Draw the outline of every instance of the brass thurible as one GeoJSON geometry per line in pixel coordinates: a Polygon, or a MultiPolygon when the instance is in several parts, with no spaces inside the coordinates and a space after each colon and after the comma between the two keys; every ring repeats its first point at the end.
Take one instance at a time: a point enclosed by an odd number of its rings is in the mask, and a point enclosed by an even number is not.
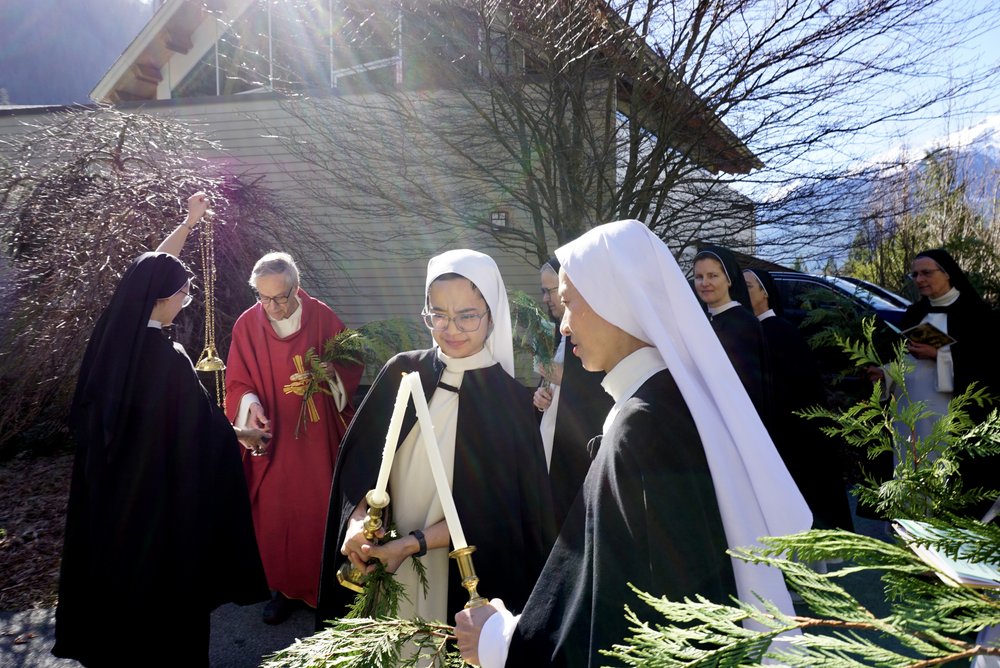
{"type": "Polygon", "coordinates": [[[215,347],[215,321],[216,299],[215,292],[216,272],[213,211],[209,209],[205,212],[203,225],[199,237],[205,298],[205,346],[194,367],[199,372],[213,372],[216,388],[217,402],[221,408],[225,406],[225,384],[222,372],[227,368],[215,347]]]}
{"type": "MultiPolygon", "coordinates": [[[[384,499],[376,499],[374,495],[375,490],[369,490],[365,497],[368,505],[367,516],[363,525],[363,534],[368,541],[375,541],[378,533],[383,525],[382,515],[384,510],[389,504],[390,499],[388,493],[384,494],[384,499]]],[[[337,580],[342,586],[358,593],[363,593],[364,589],[362,583],[365,575],[364,571],[358,569],[349,561],[341,565],[337,572],[337,580]]]]}
{"type": "Polygon", "coordinates": [[[470,599],[464,606],[467,609],[480,607],[488,604],[488,600],[478,594],[477,589],[479,579],[475,572],[471,554],[476,550],[475,546],[472,545],[454,550],[449,553],[449,557],[456,560],[460,573],[462,586],[468,591],[470,599]]]}

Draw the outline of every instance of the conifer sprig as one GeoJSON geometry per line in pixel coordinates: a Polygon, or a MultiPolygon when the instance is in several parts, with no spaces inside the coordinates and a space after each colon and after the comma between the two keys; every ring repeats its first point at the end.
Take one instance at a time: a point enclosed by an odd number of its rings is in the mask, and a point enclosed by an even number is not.
{"type": "Polygon", "coordinates": [[[434,668],[461,668],[463,663],[453,644],[452,628],[446,625],[417,619],[413,620],[360,618],[334,620],[331,627],[304,639],[297,640],[293,645],[266,658],[260,668],[405,668],[430,665],[434,668]]]}
{"type": "MultiPolygon", "coordinates": [[[[649,622],[649,609],[640,614],[630,608],[626,614],[633,635],[626,642],[605,653],[613,663],[634,666],[716,666],[720,668],[756,665],[765,659],[787,666],[838,668],[917,668],[940,665],[977,655],[1000,656],[1000,647],[980,647],[963,636],[1000,622],[1000,598],[995,591],[950,586],[928,574],[928,566],[907,548],[847,531],[807,531],[790,536],[762,539],[763,546],[729,552],[744,561],[780,568],[791,588],[801,595],[811,613],[806,616],[786,616],[765,601],[763,611],[736,600],[727,606],[698,598],[676,602],[636,592],[658,620],[649,622]],[[849,575],[863,571],[882,571],[891,613],[879,618],[856,599],[840,581],[850,581],[849,575]],[[817,573],[799,560],[837,557],[848,557],[852,566],[828,573],[817,573]],[[745,629],[744,621],[752,619],[758,630],[745,629]]],[[[967,523],[975,532],[962,534],[965,545],[977,545],[984,551],[997,548],[997,528],[967,523]]],[[[940,545],[956,539],[959,532],[949,528],[950,537],[933,542],[940,545]]]]}
{"type": "Polygon", "coordinates": [[[946,414],[938,416],[929,409],[927,402],[914,400],[909,394],[906,384],[906,376],[913,366],[900,343],[896,348],[894,362],[884,363],[879,357],[872,342],[874,319],[866,319],[863,323],[864,340],[856,341],[838,336],[837,340],[856,366],[877,366],[882,368],[894,388],[892,395],[884,402],[882,384],[877,384],[867,398],[841,412],[815,407],[798,413],[809,419],[820,419],[827,423],[821,428],[824,433],[866,453],[870,461],[892,452],[897,462],[891,481],[881,481],[868,476],[865,484],[855,488],[860,502],[871,505],[884,517],[916,519],[958,512],[980,501],[996,498],[997,490],[965,487],[957,474],[961,462],[970,458],[1000,453],[1000,417],[995,410],[983,423],[977,425],[970,415],[971,408],[984,406],[991,399],[985,390],[973,385],[951,399],[946,414]],[[931,425],[929,433],[920,437],[916,426],[922,422],[931,425]]]}
{"type": "Polygon", "coordinates": [[[508,290],[508,297],[516,346],[530,351],[534,357],[536,363],[542,366],[551,364],[554,353],[554,343],[555,325],[548,313],[545,312],[536,299],[519,290],[508,290]]]}

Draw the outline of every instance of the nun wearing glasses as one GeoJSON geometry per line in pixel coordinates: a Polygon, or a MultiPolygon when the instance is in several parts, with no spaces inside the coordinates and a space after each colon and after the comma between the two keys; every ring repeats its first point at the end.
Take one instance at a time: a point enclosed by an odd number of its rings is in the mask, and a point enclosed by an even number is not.
{"type": "Polygon", "coordinates": [[[361,528],[367,508],[365,495],[375,484],[389,422],[402,373],[419,372],[462,526],[469,544],[477,546],[475,564],[482,590],[508,597],[516,608],[524,604],[556,534],[547,473],[539,431],[528,389],[515,380],[511,320],[504,282],[492,258],[471,250],[453,250],[432,258],[428,264],[423,319],[433,338],[434,348],[401,353],[386,363],[360,407],[342,443],[331,494],[316,625],[344,615],[354,594],[337,583],[336,571],[347,562],[368,571],[379,558],[405,587],[406,598],[400,601],[399,618],[450,619],[468,600],[453,559],[449,561],[450,539],[411,401],[405,416],[389,479],[390,515],[400,538],[379,546],[366,540],[361,528]],[[421,589],[411,559],[423,562],[429,587],[421,589]]]}
{"type": "MultiPolygon", "coordinates": [[[[929,413],[916,424],[915,437],[926,438],[938,419],[947,413],[950,400],[965,391],[972,383],[993,395],[997,395],[999,371],[995,349],[997,315],[977,292],[954,258],[945,249],[929,249],[917,254],[912,262],[909,275],[920,297],[907,309],[899,326],[904,330],[926,323],[948,336],[947,341],[921,342],[910,339],[906,342],[907,360],[911,367],[906,376],[906,395],[901,401],[923,401],[929,413]]],[[[962,463],[960,470],[965,488],[996,489],[997,456],[974,458],[962,463]]],[[[886,381],[886,391],[900,395],[900,388],[894,386],[882,368],[868,368],[869,377],[874,381],[886,381]]],[[[985,419],[989,409],[997,405],[994,397],[983,406],[970,407],[970,416],[977,421],[985,419]]],[[[980,517],[991,508],[992,499],[988,499],[968,510],[970,515],[980,517]]]]}

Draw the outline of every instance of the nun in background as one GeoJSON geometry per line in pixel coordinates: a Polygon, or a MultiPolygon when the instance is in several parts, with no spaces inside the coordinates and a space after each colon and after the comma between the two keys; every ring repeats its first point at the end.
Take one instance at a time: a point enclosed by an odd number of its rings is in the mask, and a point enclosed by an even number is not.
{"type": "Polygon", "coordinates": [[[484,591],[502,592],[520,607],[526,599],[556,535],[550,490],[538,426],[529,391],[515,379],[511,318],[504,282],[494,261],[488,255],[465,249],[448,251],[429,260],[423,317],[436,345],[430,349],[399,353],[384,365],[352,421],[341,445],[332,485],[316,624],[345,616],[355,594],[337,583],[336,570],[348,560],[361,570],[372,570],[371,559],[380,559],[406,589],[400,603],[399,618],[448,619],[468,601],[455,561],[448,558],[450,538],[412,404],[407,407],[389,479],[391,520],[401,537],[378,546],[366,540],[361,529],[367,509],[365,494],[374,487],[381,462],[386,433],[403,373],[419,372],[462,526],[469,545],[476,545],[475,565],[484,591]],[[411,559],[421,560],[429,587],[421,588],[411,559]]]}
{"type": "MultiPolygon", "coordinates": [[[[906,347],[913,368],[906,376],[906,390],[911,400],[924,402],[932,414],[916,424],[916,435],[921,438],[927,437],[939,417],[947,413],[949,400],[966,390],[972,382],[994,395],[1000,390],[1000,365],[995,343],[997,319],[991,308],[973,288],[966,275],[947,251],[942,249],[931,249],[919,253],[912,262],[910,276],[920,295],[920,299],[907,308],[900,325],[903,330],[927,322],[950,336],[956,342],[939,348],[910,340],[906,347]]],[[[964,486],[997,489],[998,457],[963,461],[960,471],[964,486]]],[[[886,380],[888,392],[898,392],[882,369],[870,369],[869,374],[873,380],[886,380]]],[[[990,408],[996,406],[995,401],[982,408],[975,408],[970,412],[974,420],[984,420],[990,408]]],[[[988,500],[968,512],[972,516],[981,517],[993,503],[988,500]]]]}
{"type": "Polygon", "coordinates": [[[732,252],[720,246],[706,246],[694,258],[694,286],[697,295],[706,308],[711,325],[745,389],[765,422],[770,421],[769,370],[761,327],[753,312],[741,270],[732,252]]]}
{"type": "Polygon", "coordinates": [[[536,391],[533,400],[535,407],[542,412],[540,427],[552,489],[556,527],[561,526],[580,488],[589,468],[592,455],[588,446],[593,438],[600,435],[603,421],[613,402],[601,385],[605,373],[585,370],[578,356],[572,354],[573,344],[571,337],[562,335],[558,330],[565,310],[557,294],[560,263],[554,256],[541,267],[540,274],[542,300],[556,324],[555,340],[556,350],[550,370],[543,369],[543,382],[536,391]]]}
{"type": "Polygon", "coordinates": [[[697,595],[725,604],[731,595],[756,605],[758,595],[774,602],[785,614],[795,614],[781,572],[729,558],[725,548],[754,545],[760,536],[792,534],[810,527],[810,513],[748,398],[668,248],[641,221],[629,220],[598,226],[555,252],[561,263],[559,292],[566,309],[561,331],[572,336],[585,369],[607,371],[603,385],[615,402],[605,420],[600,448],[521,616],[514,617],[500,600],[456,615],[456,638],[465,660],[489,667],[539,665],[578,667],[603,665],[607,659],[599,652],[625,640],[629,632],[623,609],[645,609],[629,586],[677,601],[697,595]]]}
{"type": "Polygon", "coordinates": [[[813,406],[826,406],[826,397],[819,368],[811,349],[797,327],[782,317],[782,306],[777,284],[767,270],[747,269],[743,274],[753,310],[760,321],[771,367],[771,407],[774,415],[768,427],[775,445],[813,513],[815,529],[853,529],[841,460],[834,442],[820,431],[819,423],[798,416],[794,413],[813,406]]]}

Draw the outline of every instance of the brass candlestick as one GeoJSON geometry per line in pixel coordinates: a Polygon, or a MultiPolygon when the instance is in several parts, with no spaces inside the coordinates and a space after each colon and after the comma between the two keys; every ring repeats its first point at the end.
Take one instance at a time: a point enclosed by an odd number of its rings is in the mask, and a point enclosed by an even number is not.
{"type": "Polygon", "coordinates": [[[468,591],[470,599],[464,606],[467,609],[479,607],[489,604],[487,600],[476,592],[479,579],[476,575],[471,555],[476,550],[476,546],[467,546],[455,550],[449,553],[449,557],[455,559],[457,562],[462,580],[462,586],[468,591]]]}
{"type": "MultiPolygon", "coordinates": [[[[379,504],[374,496],[375,490],[370,490],[365,497],[368,505],[367,516],[364,522],[363,531],[365,538],[369,541],[375,541],[378,531],[383,527],[382,514],[383,509],[388,506],[390,499],[387,492],[379,504]]],[[[343,586],[358,593],[363,593],[364,589],[362,585],[365,572],[355,567],[349,560],[337,570],[337,580],[343,586]]]]}

